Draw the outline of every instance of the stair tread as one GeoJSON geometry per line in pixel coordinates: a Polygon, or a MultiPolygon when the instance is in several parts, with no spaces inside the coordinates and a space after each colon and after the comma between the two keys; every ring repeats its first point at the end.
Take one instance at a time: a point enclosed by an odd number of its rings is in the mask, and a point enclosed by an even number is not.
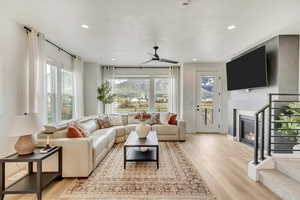
{"type": "Polygon", "coordinates": [[[276,169],[277,169],[281,172],[289,176],[293,179],[294,179],[299,182],[300,182],[300,159],[276,159],[276,169]]]}
{"type": "Polygon", "coordinates": [[[275,169],[268,169],[266,170],[261,170],[259,171],[260,177],[260,181],[265,185],[271,190],[284,200],[299,200],[300,198],[300,192],[299,187],[300,189],[300,183],[297,181],[279,171],[275,169]]]}

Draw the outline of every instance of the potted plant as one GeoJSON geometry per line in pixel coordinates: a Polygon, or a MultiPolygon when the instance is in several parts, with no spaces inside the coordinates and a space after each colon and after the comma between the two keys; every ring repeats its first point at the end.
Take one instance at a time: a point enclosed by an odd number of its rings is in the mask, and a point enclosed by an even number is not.
{"type": "Polygon", "coordinates": [[[97,99],[101,102],[102,102],[104,106],[103,106],[105,109],[105,105],[108,104],[112,104],[114,101],[114,99],[116,95],[114,94],[112,94],[112,88],[109,83],[110,82],[106,81],[100,85],[101,86],[97,88],[97,92],[98,94],[97,99]]]}
{"type": "MultiPolygon", "coordinates": [[[[280,124],[280,129],[284,129],[280,131],[282,135],[287,136],[299,136],[297,129],[300,129],[300,104],[298,103],[292,103],[288,105],[283,107],[282,111],[279,116],[278,118],[279,119],[275,121],[281,123],[280,124]],[[279,122],[284,122],[282,123],[279,122]]],[[[294,140],[291,142],[300,142],[300,138],[298,137],[292,137],[291,140],[294,140]]],[[[296,144],[293,148],[295,150],[300,150],[300,144],[296,144]]]]}

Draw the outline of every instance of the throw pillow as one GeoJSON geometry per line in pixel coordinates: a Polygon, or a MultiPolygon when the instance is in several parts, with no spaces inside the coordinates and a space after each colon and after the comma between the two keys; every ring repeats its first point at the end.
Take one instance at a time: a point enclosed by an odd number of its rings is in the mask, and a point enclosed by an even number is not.
{"type": "Polygon", "coordinates": [[[173,125],[177,125],[177,121],[176,117],[177,119],[177,114],[171,114],[169,117],[168,124],[173,125]]]}
{"type": "Polygon", "coordinates": [[[97,121],[100,127],[100,129],[108,128],[112,127],[111,122],[110,124],[110,120],[108,116],[103,116],[105,117],[98,118],[97,121]]]}
{"type": "Polygon", "coordinates": [[[68,138],[81,138],[85,136],[80,132],[81,131],[77,129],[74,125],[70,125],[68,128],[67,135],[68,138]]]}
{"type": "Polygon", "coordinates": [[[164,124],[168,124],[169,119],[170,115],[170,113],[168,112],[163,112],[161,113],[160,114],[160,123],[164,124]]]}
{"type": "Polygon", "coordinates": [[[96,120],[92,119],[89,120],[81,122],[76,122],[76,127],[81,131],[84,136],[87,136],[91,134],[91,133],[99,128],[96,120]]]}
{"type": "Polygon", "coordinates": [[[110,124],[113,126],[120,126],[124,125],[123,122],[122,116],[120,115],[111,115],[109,116],[110,122],[110,124]]]}
{"type": "Polygon", "coordinates": [[[151,113],[150,115],[150,119],[148,119],[144,122],[147,124],[152,125],[156,124],[160,124],[160,114],[158,113],[151,113]]]}

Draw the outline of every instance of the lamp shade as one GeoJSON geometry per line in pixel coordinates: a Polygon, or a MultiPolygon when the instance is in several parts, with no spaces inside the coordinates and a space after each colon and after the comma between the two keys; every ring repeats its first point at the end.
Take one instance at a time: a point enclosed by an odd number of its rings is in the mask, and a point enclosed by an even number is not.
{"type": "Polygon", "coordinates": [[[12,137],[16,137],[21,136],[34,134],[42,130],[42,125],[38,118],[36,114],[23,114],[25,115],[20,115],[15,117],[12,128],[11,131],[12,129],[10,136],[12,137]]]}

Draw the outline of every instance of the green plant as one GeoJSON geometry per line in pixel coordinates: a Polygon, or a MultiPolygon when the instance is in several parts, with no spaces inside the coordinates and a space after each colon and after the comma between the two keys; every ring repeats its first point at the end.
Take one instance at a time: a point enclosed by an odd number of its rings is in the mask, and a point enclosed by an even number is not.
{"type": "MultiPolygon", "coordinates": [[[[284,129],[279,131],[282,133],[282,135],[289,136],[295,136],[299,135],[298,131],[292,129],[300,129],[300,104],[298,103],[292,103],[288,105],[283,107],[282,110],[279,115],[278,120],[276,120],[280,125],[280,129],[284,129]]],[[[298,138],[299,143],[300,142],[300,138],[298,138]]]]}
{"type": "Polygon", "coordinates": [[[98,94],[97,99],[103,103],[104,104],[109,104],[113,103],[114,99],[116,95],[114,94],[112,94],[112,88],[109,83],[110,82],[106,81],[100,85],[101,86],[97,88],[97,90],[98,94]]]}

